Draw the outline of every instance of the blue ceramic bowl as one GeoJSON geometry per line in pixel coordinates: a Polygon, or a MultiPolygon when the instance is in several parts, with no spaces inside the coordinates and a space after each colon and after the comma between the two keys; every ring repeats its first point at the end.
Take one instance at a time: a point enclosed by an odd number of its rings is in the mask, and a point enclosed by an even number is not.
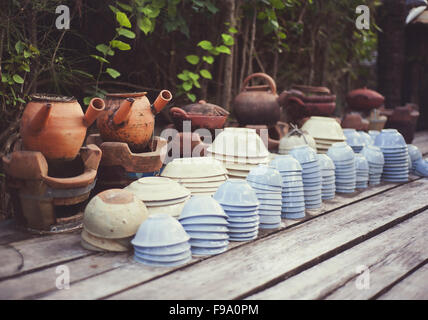
{"type": "Polygon", "coordinates": [[[280,155],[275,157],[269,164],[271,166],[282,173],[285,172],[297,172],[302,170],[302,168],[299,162],[293,156],[289,155],[280,155]]]}
{"type": "Polygon", "coordinates": [[[264,201],[265,200],[269,200],[273,201],[278,200],[282,200],[282,198],[281,193],[267,194],[269,193],[260,193],[262,194],[257,194],[257,196],[260,202],[264,201]]]}
{"type": "Polygon", "coordinates": [[[199,256],[211,255],[215,255],[220,254],[226,251],[227,251],[228,247],[226,246],[219,248],[208,248],[192,247],[192,255],[199,256]]]}
{"type": "Polygon", "coordinates": [[[328,150],[327,154],[334,162],[336,166],[341,162],[345,164],[349,161],[353,161],[355,156],[354,152],[351,147],[344,142],[337,142],[339,143],[334,143],[328,150]]]}
{"type": "Polygon", "coordinates": [[[316,153],[312,148],[307,145],[302,145],[300,146],[295,147],[288,153],[292,156],[297,160],[298,160],[300,164],[310,163],[316,161],[317,157],[316,153]]]}
{"type": "Polygon", "coordinates": [[[422,154],[420,150],[415,145],[409,144],[408,145],[408,152],[411,158],[411,161],[414,162],[418,161],[418,160],[422,159],[422,154]]]}
{"type": "Polygon", "coordinates": [[[260,224],[260,229],[277,229],[281,227],[283,225],[280,223],[276,223],[278,224],[260,224]]]}
{"type": "Polygon", "coordinates": [[[369,166],[367,161],[365,157],[364,156],[360,154],[356,154],[355,160],[356,170],[359,171],[367,171],[369,170],[369,166]]]}
{"type": "Polygon", "coordinates": [[[180,220],[180,222],[183,226],[190,225],[208,224],[213,225],[220,225],[227,226],[227,221],[226,219],[222,217],[205,216],[203,217],[199,217],[185,218],[180,220]]]}
{"type": "Polygon", "coordinates": [[[420,176],[427,177],[428,175],[428,163],[427,161],[423,159],[420,159],[416,161],[415,166],[415,173],[420,176]]]}
{"type": "Polygon", "coordinates": [[[222,248],[226,246],[228,246],[229,242],[228,240],[193,240],[193,239],[189,241],[189,242],[192,247],[207,248],[222,248]]]}
{"type": "Polygon", "coordinates": [[[187,233],[191,231],[200,232],[214,232],[218,233],[222,232],[226,232],[228,231],[227,226],[216,225],[202,224],[197,224],[193,225],[185,225],[184,227],[187,233]]]}
{"type": "Polygon", "coordinates": [[[179,261],[173,262],[157,262],[149,260],[143,259],[135,255],[134,256],[134,261],[150,266],[157,267],[175,267],[180,266],[185,264],[189,261],[191,260],[191,255],[190,253],[190,257],[187,258],[179,261]]]}
{"type": "Polygon", "coordinates": [[[383,129],[380,134],[376,136],[375,140],[374,145],[382,148],[383,149],[387,149],[401,147],[407,147],[405,140],[401,134],[395,129],[383,129]]]}
{"type": "Polygon", "coordinates": [[[255,228],[259,226],[259,220],[258,220],[254,222],[242,223],[230,223],[228,227],[229,228],[255,228]]]}
{"type": "Polygon", "coordinates": [[[134,246],[134,249],[137,250],[142,253],[152,255],[173,255],[182,253],[188,251],[190,248],[190,244],[186,241],[184,242],[169,246],[149,247],[134,246]]]}
{"type": "Polygon", "coordinates": [[[360,135],[362,139],[365,146],[368,145],[373,145],[374,143],[374,142],[370,135],[364,131],[358,131],[358,132],[360,135]]]}
{"type": "Polygon", "coordinates": [[[259,199],[260,203],[259,209],[261,206],[270,205],[277,205],[282,203],[282,199],[276,200],[263,200],[259,199]]]}
{"type": "Polygon", "coordinates": [[[234,206],[222,205],[222,207],[227,215],[228,211],[245,211],[247,212],[256,211],[258,207],[258,204],[254,206],[244,206],[236,205],[234,206]]]}
{"type": "Polygon", "coordinates": [[[285,208],[281,211],[283,215],[283,213],[299,213],[303,211],[304,213],[305,207],[301,207],[303,208],[285,208]]]}
{"type": "Polygon", "coordinates": [[[347,128],[342,130],[346,138],[346,141],[348,145],[352,147],[356,146],[363,147],[364,145],[364,141],[360,134],[354,129],[351,129],[347,128]]]}
{"type": "Polygon", "coordinates": [[[385,161],[384,156],[380,148],[375,146],[365,146],[361,152],[361,153],[366,159],[369,163],[383,165],[385,161]]]}
{"type": "Polygon", "coordinates": [[[266,191],[274,193],[276,192],[280,192],[282,189],[282,187],[272,186],[261,184],[249,181],[247,181],[250,186],[252,187],[256,194],[260,191],[266,191]]]}
{"type": "Polygon", "coordinates": [[[325,154],[317,154],[318,160],[319,165],[321,170],[333,170],[335,169],[335,165],[332,159],[325,154]]]}
{"type": "Polygon", "coordinates": [[[250,171],[247,177],[247,181],[265,185],[276,187],[282,187],[282,178],[280,172],[273,168],[266,165],[260,165],[250,171]]]}
{"type": "Polygon", "coordinates": [[[196,216],[216,216],[227,217],[223,209],[219,203],[214,199],[210,196],[195,195],[191,197],[185,204],[179,217],[179,220],[196,216]]]}
{"type": "Polygon", "coordinates": [[[281,215],[280,212],[278,216],[264,216],[260,221],[261,224],[277,224],[281,223],[281,215]]]}
{"type": "Polygon", "coordinates": [[[220,186],[214,195],[213,198],[217,201],[222,205],[235,206],[233,205],[246,206],[253,206],[258,205],[258,201],[257,196],[255,192],[251,186],[244,180],[238,179],[229,179],[220,186]]]}
{"type": "Polygon", "coordinates": [[[305,216],[305,212],[303,211],[304,212],[296,213],[285,213],[283,216],[284,219],[292,219],[290,220],[303,219],[305,216]]]}
{"type": "MultiPolygon", "coordinates": [[[[154,247],[175,245],[186,241],[190,239],[183,227],[178,221],[168,214],[156,214],[148,217],[140,226],[135,236],[131,242],[134,246],[147,247],[154,247]]],[[[218,218],[224,220],[224,218],[218,218]]]]}
{"type": "Polygon", "coordinates": [[[160,263],[167,262],[176,262],[188,259],[191,254],[190,248],[184,252],[178,254],[168,255],[152,255],[141,252],[137,250],[134,251],[135,256],[141,259],[147,260],[155,262],[162,262],[160,263]]]}
{"type": "Polygon", "coordinates": [[[295,182],[299,182],[303,181],[302,179],[302,175],[298,176],[288,176],[282,177],[283,183],[283,188],[285,183],[295,182]]]}
{"type": "Polygon", "coordinates": [[[374,145],[375,138],[378,137],[376,136],[380,134],[380,131],[374,130],[369,130],[368,133],[371,138],[373,142],[374,145]]]}

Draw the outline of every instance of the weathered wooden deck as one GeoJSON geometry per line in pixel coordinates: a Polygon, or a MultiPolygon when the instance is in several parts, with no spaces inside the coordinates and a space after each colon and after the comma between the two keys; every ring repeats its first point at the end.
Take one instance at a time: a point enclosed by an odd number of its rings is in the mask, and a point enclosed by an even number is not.
{"type": "MultiPolygon", "coordinates": [[[[211,299],[428,299],[428,180],[412,176],[410,182],[403,184],[382,184],[351,196],[337,196],[333,201],[325,202],[322,211],[314,213],[302,221],[285,221],[281,229],[261,232],[257,240],[245,243],[231,243],[229,251],[217,256],[193,259],[187,264],[178,268],[157,268],[144,266],[133,262],[131,254],[101,254],[88,251],[80,246],[80,234],[34,237],[16,230],[11,222],[0,223],[0,299],[211,299]],[[56,289],[57,269],[61,265],[66,265],[70,271],[70,288],[61,290],[56,289]]],[[[418,133],[414,142],[424,154],[428,154],[428,132],[418,133]]]]}

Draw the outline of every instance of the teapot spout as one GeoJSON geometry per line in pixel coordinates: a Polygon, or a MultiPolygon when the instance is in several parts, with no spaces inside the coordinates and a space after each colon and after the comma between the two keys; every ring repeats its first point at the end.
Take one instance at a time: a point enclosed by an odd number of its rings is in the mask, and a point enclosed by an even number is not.
{"type": "Polygon", "coordinates": [[[105,108],[105,102],[100,98],[93,98],[90,102],[85,114],[83,118],[84,125],[87,127],[91,126],[98,116],[105,108]]]}
{"type": "Polygon", "coordinates": [[[162,90],[151,107],[153,113],[156,114],[160,112],[167,104],[172,98],[172,94],[170,91],[166,90],[162,90]]]}
{"type": "Polygon", "coordinates": [[[31,131],[35,133],[39,132],[43,129],[47,122],[49,118],[52,107],[53,106],[49,103],[45,105],[39,110],[31,121],[29,126],[31,131]]]}
{"type": "Polygon", "coordinates": [[[114,124],[118,125],[125,121],[127,118],[131,110],[131,108],[135,100],[134,98],[128,98],[122,102],[119,108],[116,112],[113,118],[113,120],[114,124]]]}

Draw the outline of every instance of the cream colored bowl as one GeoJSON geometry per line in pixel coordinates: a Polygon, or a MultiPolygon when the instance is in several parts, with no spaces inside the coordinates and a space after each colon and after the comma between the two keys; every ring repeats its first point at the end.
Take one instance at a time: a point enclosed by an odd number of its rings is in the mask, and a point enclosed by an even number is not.
{"type": "Polygon", "coordinates": [[[178,218],[187,200],[186,201],[172,205],[163,206],[147,207],[149,214],[149,215],[166,213],[175,218],[178,218]]]}
{"type": "Polygon", "coordinates": [[[123,189],[129,191],[136,195],[138,199],[144,202],[149,201],[163,201],[168,200],[179,199],[187,197],[191,194],[189,193],[191,192],[174,180],[162,177],[148,177],[146,178],[142,178],[132,183],[123,189]]]}
{"type": "Polygon", "coordinates": [[[221,175],[209,177],[191,178],[170,178],[179,183],[195,183],[214,182],[222,182],[226,180],[228,178],[226,174],[223,174],[221,175]]]}
{"type": "Polygon", "coordinates": [[[281,138],[279,146],[279,151],[286,151],[287,153],[292,149],[297,146],[304,145],[309,145],[312,149],[316,150],[316,144],[314,139],[311,135],[307,134],[304,134],[300,136],[296,135],[287,136],[287,135],[282,138],[281,138]]]}
{"type": "Polygon", "coordinates": [[[138,199],[132,192],[120,189],[109,189],[98,194],[90,200],[84,211],[83,226],[86,231],[99,238],[114,239],[126,238],[135,235],[140,225],[148,216],[148,212],[146,207],[143,202],[138,199]]]}
{"type": "MultiPolygon", "coordinates": [[[[114,252],[125,252],[130,250],[132,246],[130,242],[132,239],[132,237],[121,239],[108,239],[97,237],[91,234],[84,229],[83,230],[81,236],[83,241],[90,245],[85,247],[91,251],[97,248],[102,250],[114,252]],[[92,249],[88,248],[92,247],[92,249]]],[[[97,251],[99,250],[94,250],[97,251]]]]}
{"type": "Polygon", "coordinates": [[[257,133],[255,129],[241,128],[225,128],[215,139],[212,145],[208,147],[207,151],[228,156],[243,157],[267,157],[269,153],[263,141],[257,133]]]}
{"type": "Polygon", "coordinates": [[[250,158],[244,157],[238,157],[222,155],[208,152],[207,155],[208,157],[212,157],[219,161],[232,163],[241,164],[253,164],[257,165],[263,163],[268,163],[269,161],[269,156],[265,157],[254,157],[250,158]]]}
{"type": "Polygon", "coordinates": [[[303,130],[307,132],[316,139],[337,140],[344,140],[345,138],[343,131],[340,125],[334,118],[322,117],[314,116],[307,120],[302,127],[302,131],[303,130]]]}
{"type": "Polygon", "coordinates": [[[211,177],[228,174],[221,161],[219,161],[211,157],[196,157],[194,158],[181,158],[175,159],[171,162],[167,164],[162,173],[161,176],[165,177],[174,178],[192,178],[211,177]]]}

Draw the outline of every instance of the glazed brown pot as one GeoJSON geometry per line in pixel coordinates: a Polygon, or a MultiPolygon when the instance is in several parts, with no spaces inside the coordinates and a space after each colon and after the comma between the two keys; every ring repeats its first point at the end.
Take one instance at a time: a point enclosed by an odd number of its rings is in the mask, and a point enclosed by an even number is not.
{"type": "Polygon", "coordinates": [[[210,129],[210,130],[223,128],[229,114],[229,112],[219,106],[212,104],[207,103],[203,99],[197,103],[188,105],[184,107],[180,108],[174,107],[169,110],[170,114],[173,119],[174,123],[178,131],[183,131],[183,121],[191,121],[191,131],[193,131],[201,128],[210,129]]]}
{"type": "Polygon", "coordinates": [[[275,125],[280,118],[280,109],[275,81],[269,76],[263,73],[255,73],[246,78],[243,83],[242,90],[235,98],[233,103],[235,116],[241,126],[250,125],[275,125]],[[249,82],[255,78],[261,78],[268,82],[268,86],[264,85],[260,86],[248,86],[249,82]]]}
{"type": "Polygon", "coordinates": [[[38,151],[42,153],[46,159],[51,161],[62,160],[71,161],[77,156],[85,138],[87,129],[95,120],[105,107],[103,100],[96,98],[92,99],[87,110],[85,116],[80,105],[73,97],[63,97],[48,95],[33,95],[32,100],[27,104],[23,114],[20,126],[20,132],[24,149],[30,151],[38,151]]]}
{"type": "Polygon", "coordinates": [[[353,110],[362,111],[370,111],[371,109],[375,109],[380,107],[384,104],[385,98],[379,93],[375,91],[366,88],[357,89],[349,92],[346,98],[349,108],[353,110]]]}
{"type": "Polygon", "coordinates": [[[414,135],[416,130],[417,120],[420,114],[416,105],[412,104],[407,104],[404,106],[400,106],[395,108],[392,113],[389,114],[388,119],[385,125],[385,128],[393,128],[398,130],[402,134],[406,141],[406,143],[411,144],[414,138],[414,135]]]}
{"type": "Polygon", "coordinates": [[[326,87],[319,87],[303,85],[292,85],[292,90],[299,91],[303,93],[303,94],[307,96],[312,95],[329,95],[331,94],[330,89],[329,89],[326,87]]]}
{"type": "Polygon", "coordinates": [[[105,99],[106,108],[97,119],[97,124],[102,140],[106,142],[122,142],[127,143],[133,152],[143,152],[152,138],[155,120],[155,115],[161,111],[172,98],[172,94],[167,90],[163,90],[152,105],[146,96],[146,92],[132,93],[124,93],[108,94],[105,99]]]}
{"type": "Polygon", "coordinates": [[[342,128],[350,128],[355,129],[359,131],[368,131],[369,125],[369,121],[365,119],[364,120],[360,114],[355,112],[351,112],[351,113],[346,114],[342,120],[341,124],[342,128]]]}

